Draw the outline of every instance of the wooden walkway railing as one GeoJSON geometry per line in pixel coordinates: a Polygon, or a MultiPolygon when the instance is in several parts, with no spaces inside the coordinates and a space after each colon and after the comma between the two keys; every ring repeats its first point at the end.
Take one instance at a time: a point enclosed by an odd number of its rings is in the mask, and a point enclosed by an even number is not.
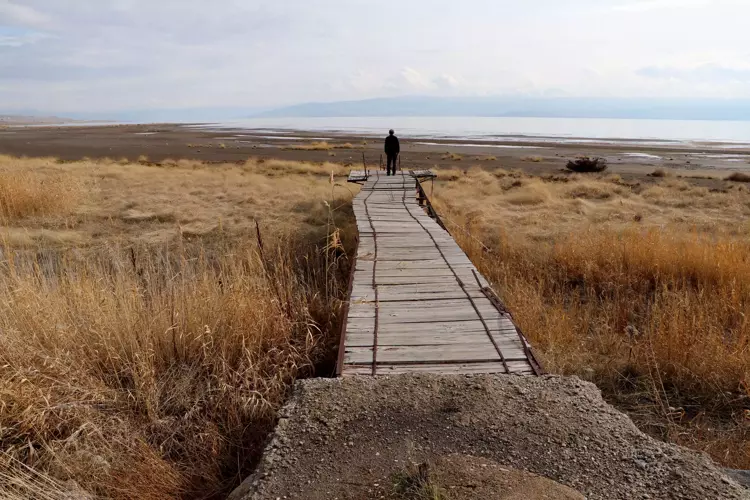
{"type": "Polygon", "coordinates": [[[359,232],[359,243],[338,367],[340,375],[381,375],[411,372],[540,374],[541,370],[529,346],[492,290],[451,236],[419,206],[416,177],[402,172],[388,177],[378,170],[369,174],[354,171],[351,180],[365,183],[353,203],[359,232]]]}

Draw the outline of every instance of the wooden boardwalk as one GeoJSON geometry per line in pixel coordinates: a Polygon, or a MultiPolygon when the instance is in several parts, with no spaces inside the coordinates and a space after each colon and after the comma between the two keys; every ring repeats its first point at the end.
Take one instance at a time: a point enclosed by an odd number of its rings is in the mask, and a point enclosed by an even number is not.
{"type": "MultiPolygon", "coordinates": [[[[360,193],[353,202],[359,233],[359,244],[338,369],[341,375],[384,375],[410,372],[539,374],[540,370],[527,343],[520,334],[485,280],[447,232],[428,216],[417,200],[415,178],[404,172],[390,177],[379,171],[371,171],[360,193]]],[[[363,173],[354,172],[351,179],[363,181],[363,173]]]]}

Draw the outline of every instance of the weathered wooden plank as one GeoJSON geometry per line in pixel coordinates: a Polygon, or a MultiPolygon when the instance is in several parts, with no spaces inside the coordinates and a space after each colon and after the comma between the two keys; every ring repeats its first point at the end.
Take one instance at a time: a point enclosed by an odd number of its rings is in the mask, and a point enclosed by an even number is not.
{"type": "Polygon", "coordinates": [[[345,364],[341,374],[344,376],[368,376],[372,375],[372,365],[349,365],[345,364]]]}
{"type": "MultiPolygon", "coordinates": [[[[467,363],[445,364],[429,364],[407,365],[379,365],[377,368],[377,375],[397,375],[411,373],[419,373],[454,374],[478,374],[505,373],[505,369],[503,364],[499,362],[493,362],[491,363],[467,363]]],[[[529,374],[532,369],[529,368],[529,374]]]]}
{"type": "MultiPolygon", "coordinates": [[[[500,357],[491,344],[472,344],[456,345],[447,350],[444,346],[378,346],[377,357],[377,364],[383,364],[449,362],[459,363],[464,362],[500,362],[500,357]]],[[[372,363],[373,348],[368,347],[347,347],[345,355],[345,362],[352,364],[372,363]]]]}
{"type": "MultiPolygon", "coordinates": [[[[458,289],[454,291],[450,290],[445,291],[425,292],[397,293],[390,292],[386,293],[379,291],[378,298],[380,302],[416,302],[420,303],[430,301],[437,301],[457,299],[462,299],[467,296],[462,290],[458,289]]],[[[359,301],[366,302],[371,302],[375,300],[374,289],[367,291],[352,291],[351,303],[359,301]]],[[[480,298],[484,296],[481,291],[470,292],[471,298],[480,298]]]]}
{"type": "MultiPolygon", "coordinates": [[[[379,262],[377,266],[379,270],[392,269],[423,269],[427,270],[432,269],[446,269],[449,267],[443,259],[432,259],[434,260],[420,261],[387,261],[379,262]]],[[[373,261],[359,263],[358,261],[356,268],[362,270],[372,270],[373,266],[373,261]]],[[[467,262],[465,263],[451,265],[454,269],[462,268],[471,269],[475,269],[471,262],[467,262]]]]}
{"type": "Polygon", "coordinates": [[[512,373],[531,373],[522,344],[511,321],[496,310],[479,288],[488,284],[451,236],[436,224],[416,202],[415,180],[405,175],[386,177],[372,170],[369,179],[353,203],[359,234],[359,246],[347,321],[344,358],[344,375],[371,375],[376,338],[375,331],[375,297],[374,278],[378,292],[377,373],[404,373],[410,371],[426,371],[440,373],[501,373],[505,371],[496,348],[507,358],[512,373]],[[480,321],[475,306],[485,321],[480,321]]]}
{"type": "Polygon", "coordinates": [[[527,360],[522,361],[508,361],[506,362],[508,366],[510,372],[516,374],[524,374],[528,375],[533,374],[533,370],[527,360]]]}
{"type": "MultiPolygon", "coordinates": [[[[480,344],[486,346],[493,347],[486,332],[480,332],[464,333],[461,335],[433,333],[429,334],[398,334],[384,333],[380,332],[378,336],[378,346],[410,346],[447,345],[449,346],[465,344],[480,344]]],[[[347,337],[347,346],[353,347],[360,346],[374,346],[374,336],[370,333],[365,334],[351,333],[347,337]]]]}
{"type": "MultiPolygon", "coordinates": [[[[412,324],[401,324],[395,323],[379,325],[378,334],[388,334],[401,335],[429,333],[447,333],[457,335],[473,333],[487,333],[480,321],[475,319],[460,321],[438,321],[430,323],[412,324]]],[[[374,316],[371,318],[354,318],[350,319],[347,325],[347,331],[351,333],[372,333],[374,329],[374,316]]],[[[500,329],[488,324],[490,332],[503,333],[500,329]]]]}
{"type": "MultiPolygon", "coordinates": [[[[406,317],[415,316],[427,316],[443,313],[458,313],[462,312],[473,313],[472,319],[485,319],[485,321],[493,320],[504,326],[503,320],[507,320],[507,317],[503,316],[488,302],[478,302],[483,299],[473,299],[473,304],[467,297],[463,298],[420,302],[416,303],[412,301],[390,301],[379,305],[380,316],[387,316],[398,315],[406,317]],[[477,310],[481,316],[477,314],[477,310]]],[[[363,301],[350,301],[349,317],[368,317],[374,314],[374,300],[365,300],[363,301]]]]}
{"type": "Polygon", "coordinates": [[[382,285],[416,284],[424,284],[439,285],[448,282],[452,284],[456,284],[455,278],[451,278],[452,281],[447,280],[445,276],[418,276],[412,277],[408,276],[404,277],[388,277],[382,276],[378,279],[378,283],[382,285]]]}
{"type": "MultiPolygon", "coordinates": [[[[389,304],[384,302],[381,306],[378,321],[379,325],[422,323],[454,321],[469,321],[477,318],[476,312],[472,309],[458,309],[447,311],[436,310],[424,311],[407,311],[403,312],[391,311],[393,312],[383,310],[383,306],[389,304]]],[[[492,329],[500,317],[490,317],[490,312],[481,311],[489,327],[492,329]]],[[[350,313],[349,318],[365,318],[374,317],[374,315],[363,311],[350,313]]]]}

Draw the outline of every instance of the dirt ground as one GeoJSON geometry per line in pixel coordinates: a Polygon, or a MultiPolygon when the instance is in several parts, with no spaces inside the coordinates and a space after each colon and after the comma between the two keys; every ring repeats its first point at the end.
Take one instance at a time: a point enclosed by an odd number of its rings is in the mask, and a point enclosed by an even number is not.
{"type": "MultiPolygon", "coordinates": [[[[180,125],[166,124],[161,125],[133,125],[50,127],[14,127],[0,129],[0,154],[35,157],[48,156],[68,160],[108,158],[136,160],[145,156],[151,161],[160,162],[169,159],[190,159],[214,162],[243,162],[249,157],[318,162],[329,161],[360,166],[364,158],[370,168],[380,165],[383,139],[326,132],[255,130],[216,130],[180,125]],[[320,150],[294,150],[289,147],[309,145],[316,141],[327,141],[332,149],[320,150]]],[[[634,141],[589,143],[547,142],[531,138],[484,141],[478,146],[478,141],[412,138],[402,135],[402,168],[414,169],[452,167],[467,168],[474,165],[519,169],[532,174],[549,174],[562,170],[568,159],[581,155],[601,156],[608,159],[611,173],[619,174],[625,179],[646,179],[658,167],[678,175],[709,178],[696,180],[697,184],[712,185],[710,177],[723,178],[730,172],[750,168],[750,150],[725,145],[725,149],[711,148],[707,145],[694,144],[692,148],[677,144],[662,145],[640,144],[634,141]]]]}
{"type": "MultiPolygon", "coordinates": [[[[277,430],[256,473],[230,496],[231,500],[279,498],[322,499],[355,499],[402,498],[394,495],[394,479],[414,464],[432,464],[437,472],[446,471],[445,460],[458,464],[442,483],[438,473],[435,483],[445,489],[447,499],[475,498],[461,493],[456,484],[478,489],[498,480],[492,468],[525,471],[553,480],[592,499],[750,499],[750,494],[718,470],[708,457],[650,438],[638,430],[629,418],[604,402],[597,387],[573,377],[448,376],[420,375],[379,378],[320,379],[298,382],[295,393],[282,412],[277,430]],[[485,475],[471,472],[476,466],[489,470],[485,475]]],[[[565,498],[560,491],[546,498],[565,498]]],[[[545,498],[544,489],[536,497],[517,498],[545,498]]]]}

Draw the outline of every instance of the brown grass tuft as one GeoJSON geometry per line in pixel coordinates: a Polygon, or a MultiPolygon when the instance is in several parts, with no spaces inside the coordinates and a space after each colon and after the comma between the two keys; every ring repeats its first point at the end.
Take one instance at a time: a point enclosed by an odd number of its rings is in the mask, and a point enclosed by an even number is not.
{"type": "Polygon", "coordinates": [[[455,153],[447,152],[440,158],[443,160],[457,161],[461,161],[463,159],[462,155],[455,153]]]}
{"type": "Polygon", "coordinates": [[[543,157],[537,156],[526,156],[521,158],[522,161],[528,162],[539,163],[544,161],[543,157]]]}

